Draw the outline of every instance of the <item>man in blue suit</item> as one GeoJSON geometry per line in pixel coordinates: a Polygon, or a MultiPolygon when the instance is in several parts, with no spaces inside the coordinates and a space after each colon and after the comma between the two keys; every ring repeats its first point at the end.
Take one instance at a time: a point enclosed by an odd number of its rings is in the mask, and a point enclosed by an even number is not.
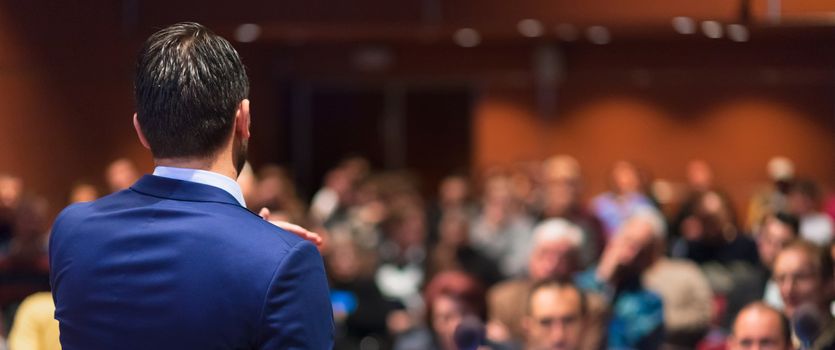
{"type": "Polygon", "coordinates": [[[228,42],[197,23],[180,23],[162,30],[150,36],[139,55],[135,85],[137,108],[133,121],[141,143],[152,152],[157,167],[152,175],[146,175],[129,188],[93,202],[68,206],[56,220],[50,240],[51,280],[63,349],[330,349],[333,343],[333,323],[327,283],[321,256],[313,244],[279,228],[246,209],[240,189],[235,181],[244,163],[250,124],[248,80],[238,55],[228,42]]]}

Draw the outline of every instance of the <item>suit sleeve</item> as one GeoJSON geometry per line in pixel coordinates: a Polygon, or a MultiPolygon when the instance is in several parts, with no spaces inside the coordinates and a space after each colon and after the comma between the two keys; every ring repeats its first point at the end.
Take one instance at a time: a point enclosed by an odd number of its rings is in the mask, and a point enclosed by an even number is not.
{"type": "Polygon", "coordinates": [[[276,270],[266,297],[259,340],[259,349],[332,349],[334,326],[328,286],[322,259],[317,250],[311,243],[304,241],[295,245],[287,254],[276,270]]]}

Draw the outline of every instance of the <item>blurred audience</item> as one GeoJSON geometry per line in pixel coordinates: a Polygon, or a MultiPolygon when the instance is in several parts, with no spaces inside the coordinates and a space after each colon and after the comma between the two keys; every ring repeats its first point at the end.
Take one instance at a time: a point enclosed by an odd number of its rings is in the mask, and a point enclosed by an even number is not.
{"type": "MultiPolygon", "coordinates": [[[[276,165],[246,166],[238,179],[250,210],[270,209],[272,219],[298,223],[320,233],[326,240],[320,248],[329,277],[336,330],[335,349],[695,349],[790,348],[802,345],[812,349],[826,349],[835,344],[835,326],[830,308],[835,294],[833,269],[832,219],[822,213],[820,184],[796,177],[790,160],[777,157],[768,163],[771,184],[751,198],[746,226],[738,222],[731,199],[719,189],[712,170],[705,160],[688,161],[685,183],[664,179],[669,196],[664,197],[665,218],[648,192],[645,174],[631,162],[619,161],[612,166],[608,191],[590,199],[585,196],[580,162],[567,155],[555,155],[542,162],[526,161],[487,170],[481,182],[459,173],[442,178],[433,197],[424,197],[418,185],[424,180],[407,171],[372,171],[368,161],[360,157],[345,158],[328,171],[308,206],[286,169],[276,165]],[[783,329],[792,324],[790,337],[783,329]]],[[[11,325],[10,349],[39,349],[57,336],[52,333],[47,263],[48,228],[55,208],[27,188],[22,178],[0,173],[0,298],[1,324],[11,325]]],[[[132,162],[124,157],[106,167],[106,185],[111,192],[127,188],[140,176],[132,162]]],[[[92,201],[101,194],[92,183],[78,182],[70,189],[68,202],[92,201]]]]}

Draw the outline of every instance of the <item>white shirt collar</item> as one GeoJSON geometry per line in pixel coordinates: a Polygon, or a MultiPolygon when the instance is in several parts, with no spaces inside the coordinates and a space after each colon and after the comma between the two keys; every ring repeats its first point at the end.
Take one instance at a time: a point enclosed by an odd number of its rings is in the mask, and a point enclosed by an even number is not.
{"type": "Polygon", "coordinates": [[[184,168],[161,166],[157,166],[152,175],[174,179],[193,182],[212,186],[223,190],[233,196],[241,206],[246,208],[246,206],[241,189],[238,183],[227,176],[213,172],[204,170],[184,168]]]}

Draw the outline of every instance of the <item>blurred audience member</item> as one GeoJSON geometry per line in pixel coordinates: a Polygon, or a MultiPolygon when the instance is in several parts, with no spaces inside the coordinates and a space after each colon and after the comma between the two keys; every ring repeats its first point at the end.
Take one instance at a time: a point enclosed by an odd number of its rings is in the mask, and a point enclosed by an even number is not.
{"type": "Polygon", "coordinates": [[[510,180],[507,176],[500,174],[493,174],[486,179],[482,212],[472,226],[470,236],[473,247],[498,263],[501,272],[508,277],[519,276],[524,273],[525,266],[533,222],[520,208],[519,203],[515,202],[512,192],[510,180]]]}
{"type": "Polygon", "coordinates": [[[525,304],[526,315],[523,321],[526,337],[525,336],[526,349],[533,350],[571,350],[590,349],[583,347],[584,339],[588,337],[586,333],[588,325],[588,310],[586,298],[581,290],[569,282],[546,280],[533,286],[525,304]]]}
{"type": "Polygon", "coordinates": [[[39,292],[29,296],[21,303],[16,312],[15,316],[8,339],[8,345],[10,350],[60,350],[61,346],[59,340],[59,326],[58,321],[54,319],[55,305],[50,292],[39,292]]]}
{"type": "Polygon", "coordinates": [[[74,185],[71,190],[68,199],[70,204],[82,202],[89,202],[94,200],[99,197],[99,192],[97,188],[93,185],[85,182],[81,182],[74,185]]]}
{"type": "Polygon", "coordinates": [[[789,188],[787,199],[788,206],[787,210],[796,216],[800,219],[800,235],[805,239],[821,246],[827,246],[832,239],[833,231],[833,222],[831,218],[820,210],[821,195],[817,185],[810,180],[800,179],[793,182],[789,188]]]}
{"type": "Polygon", "coordinates": [[[432,248],[429,253],[427,272],[429,280],[437,273],[448,270],[460,270],[467,271],[484,283],[487,288],[502,279],[496,263],[469,246],[469,216],[460,210],[449,209],[445,212],[439,224],[439,237],[437,242],[432,248]]]}
{"type": "Polygon", "coordinates": [[[657,240],[655,235],[656,229],[649,223],[637,216],[627,220],[605,248],[598,266],[581,274],[577,280],[580,287],[587,291],[601,294],[609,302],[611,313],[607,331],[607,348],[657,349],[662,345],[664,338],[664,309],[661,297],[655,293],[648,290],[642,283],[642,275],[655,261],[657,240]]]}
{"type": "Polygon", "coordinates": [[[770,213],[783,212],[787,211],[787,195],[790,184],[794,176],[794,165],[792,161],[786,157],[776,156],[767,161],[767,173],[772,182],[769,186],[756,192],[752,197],[749,203],[747,220],[747,224],[750,232],[755,232],[759,230],[758,225],[763,222],[762,219],[770,213]]]}
{"type": "Polygon", "coordinates": [[[477,213],[477,209],[472,197],[469,181],[464,175],[450,175],[441,180],[438,190],[438,199],[429,207],[429,218],[430,228],[429,245],[434,244],[439,238],[440,221],[447,212],[457,212],[466,215],[468,221],[472,220],[477,213]]]}
{"type": "Polygon", "coordinates": [[[455,350],[459,349],[454,336],[456,329],[466,317],[473,316],[483,320],[485,308],[483,304],[484,296],[484,291],[479,282],[471,276],[463,272],[457,271],[447,271],[436,275],[427,285],[423,293],[426,306],[426,312],[427,326],[414,328],[398,336],[395,342],[394,350],[423,350],[427,349],[448,350],[455,350]]]}
{"type": "Polygon", "coordinates": [[[0,251],[5,251],[9,242],[14,234],[15,224],[19,209],[22,205],[24,201],[23,188],[23,181],[19,177],[6,174],[0,174],[0,251]]]}
{"type": "Polygon", "coordinates": [[[727,199],[714,191],[709,191],[704,193],[699,197],[693,214],[682,222],[681,229],[681,237],[673,245],[672,256],[689,259],[701,265],[712,262],[727,265],[737,261],[741,261],[751,265],[756,265],[758,261],[756,246],[752,239],[740,233],[737,227],[732,206],[727,199]]]}
{"type": "Polygon", "coordinates": [[[340,168],[336,168],[329,171],[325,176],[324,185],[321,189],[317,191],[312,200],[310,208],[310,217],[319,224],[327,224],[344,204],[348,201],[348,197],[350,194],[352,185],[348,172],[344,169],[340,168]]]}
{"type": "Polygon", "coordinates": [[[306,225],[304,205],[296,193],[295,186],[284,168],[276,165],[266,165],[259,170],[257,187],[254,194],[255,200],[250,206],[255,210],[259,210],[264,207],[270,210],[271,214],[270,220],[286,221],[303,225],[306,225]]]}
{"type": "Polygon", "coordinates": [[[126,158],[119,158],[108,165],[105,176],[108,187],[111,192],[117,192],[128,188],[132,185],[139,179],[140,175],[134,163],[130,160],[126,158]]]}
{"type": "Polygon", "coordinates": [[[776,213],[765,217],[763,222],[760,226],[760,231],[756,236],[758,251],[761,263],[757,283],[753,289],[758,292],[761,292],[761,298],[769,305],[779,310],[783,309],[783,302],[777,284],[771,279],[775,261],[779,252],[790,243],[799,237],[799,220],[795,216],[785,213],[776,213]]]}
{"type": "Polygon", "coordinates": [[[375,277],[376,284],[385,297],[394,299],[403,304],[412,315],[421,308],[420,288],[425,278],[425,270],[426,248],[424,244],[426,237],[426,218],[425,213],[420,204],[416,203],[411,206],[400,208],[389,217],[383,224],[385,239],[379,248],[380,264],[377,269],[375,277]]]}
{"type": "Polygon", "coordinates": [[[689,217],[693,216],[697,210],[700,200],[706,192],[715,192],[728,202],[728,196],[722,191],[716,188],[714,181],[713,171],[710,165],[704,160],[696,159],[688,162],[686,168],[687,192],[677,213],[671,222],[670,233],[671,237],[675,239],[681,236],[682,224],[689,217]]]}
{"type": "Polygon", "coordinates": [[[831,324],[830,302],[832,298],[833,286],[833,270],[831,256],[821,248],[813,243],[802,240],[798,240],[789,244],[779,252],[774,262],[773,280],[777,283],[784,305],[784,314],[791,319],[796,316],[796,311],[804,304],[812,304],[823,315],[827,315],[824,326],[831,324]]]}
{"type": "Polygon", "coordinates": [[[515,202],[519,203],[522,213],[531,216],[535,215],[541,211],[542,201],[542,194],[540,190],[540,183],[541,163],[534,161],[526,161],[514,164],[511,168],[508,177],[510,184],[511,192],[515,202]]]}
{"type": "Polygon", "coordinates": [[[325,176],[323,187],[314,194],[310,207],[310,217],[319,225],[324,225],[328,226],[334,222],[344,221],[345,217],[340,217],[340,215],[345,215],[346,208],[352,204],[353,200],[355,186],[361,182],[368,176],[370,167],[368,161],[360,157],[349,157],[341,162],[338,166],[328,172],[325,176]]]}
{"type": "Polygon", "coordinates": [[[336,327],[335,348],[340,349],[361,349],[360,345],[364,340],[374,342],[385,348],[389,346],[387,320],[389,314],[397,308],[397,304],[384,297],[377,287],[373,279],[376,256],[375,252],[362,248],[353,242],[349,235],[335,235],[331,238],[329,253],[326,258],[331,284],[331,297],[334,313],[334,319],[336,327]]]}
{"type": "MultiPolygon", "coordinates": [[[[508,344],[522,344],[524,337],[525,331],[521,324],[526,311],[518,305],[524,305],[530,293],[532,286],[539,282],[547,280],[555,280],[569,282],[573,280],[580,269],[580,255],[583,239],[583,235],[578,227],[563,219],[549,219],[537,225],[534,229],[528,263],[528,277],[504,281],[490,289],[488,293],[488,302],[490,314],[490,321],[488,329],[488,335],[491,340],[508,344]]],[[[599,329],[597,332],[589,332],[590,336],[594,335],[601,336],[599,329]]],[[[595,299],[595,307],[603,303],[595,299]]]]}
{"type": "Polygon", "coordinates": [[[563,218],[579,226],[584,235],[582,251],[582,262],[585,266],[596,260],[602,250],[605,240],[601,223],[595,216],[586,211],[582,203],[582,183],[580,165],[575,159],[567,155],[558,155],[550,158],[544,162],[542,169],[543,190],[544,194],[541,219],[554,218],[563,218]]]}
{"type": "Polygon", "coordinates": [[[654,203],[646,194],[644,190],[645,182],[638,168],[632,163],[625,161],[618,161],[614,165],[610,174],[609,184],[610,188],[609,192],[601,194],[594,198],[592,202],[592,209],[595,215],[602,221],[607,238],[610,239],[617,234],[625,221],[638,209],[654,207],[654,203]]]}
{"type": "Polygon", "coordinates": [[[628,227],[632,230],[647,230],[642,235],[650,234],[654,241],[649,247],[651,254],[652,263],[642,275],[642,283],[649,290],[658,294],[663,299],[664,311],[665,344],[668,349],[692,349],[709,330],[713,314],[713,293],[707,278],[697,265],[689,260],[669,258],[665,257],[666,237],[665,225],[661,213],[654,210],[646,209],[635,214],[629,221],[639,222],[628,227]]]}
{"type": "Polygon", "coordinates": [[[791,339],[791,334],[789,320],[778,311],[762,303],[755,302],[747,306],[740,311],[733,323],[732,332],[728,340],[727,347],[730,350],[747,350],[760,349],[789,350],[794,349],[791,339]]]}

